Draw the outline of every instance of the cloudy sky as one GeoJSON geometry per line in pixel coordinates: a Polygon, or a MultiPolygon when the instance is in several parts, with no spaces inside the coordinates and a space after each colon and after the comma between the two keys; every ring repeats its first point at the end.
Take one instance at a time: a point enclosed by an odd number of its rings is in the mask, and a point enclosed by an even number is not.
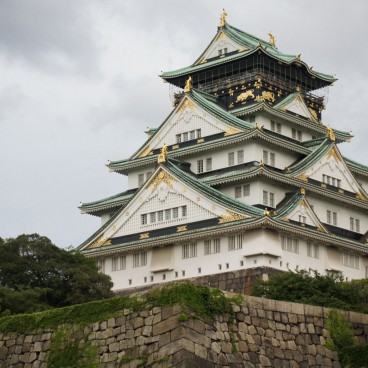
{"type": "Polygon", "coordinates": [[[339,79],[330,90],[328,103],[323,120],[338,129],[352,131],[356,135],[352,142],[340,146],[345,155],[368,165],[366,142],[368,131],[367,117],[368,77],[366,66],[368,58],[367,35],[368,0],[318,0],[299,1],[295,0],[187,0],[183,1],[163,0],[1,0],[0,12],[0,236],[4,238],[24,233],[39,233],[48,237],[60,247],[77,246],[99,227],[99,218],[80,214],[77,208],[79,202],[96,200],[125,190],[127,185],[126,177],[108,172],[105,166],[107,160],[124,159],[134,152],[145,139],[144,129],[148,126],[156,128],[171,111],[168,85],[163,83],[157,74],[192,64],[216,33],[219,16],[223,7],[227,10],[229,23],[257,36],[267,39],[268,32],[273,31],[279,49],[287,53],[302,54],[302,58],[316,70],[336,75],[339,79]]]}

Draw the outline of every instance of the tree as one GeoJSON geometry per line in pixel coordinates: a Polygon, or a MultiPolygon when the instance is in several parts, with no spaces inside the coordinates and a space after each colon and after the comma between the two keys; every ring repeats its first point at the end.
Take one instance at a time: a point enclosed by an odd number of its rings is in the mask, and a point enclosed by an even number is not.
{"type": "Polygon", "coordinates": [[[94,261],[77,252],[69,252],[56,246],[46,237],[35,234],[21,235],[16,238],[0,239],[0,314],[28,312],[54,307],[59,307],[112,297],[111,289],[112,285],[110,277],[99,272],[94,261]]]}
{"type": "Polygon", "coordinates": [[[368,280],[355,280],[348,282],[344,281],[343,276],[338,274],[332,274],[322,275],[315,271],[309,272],[305,270],[299,271],[291,271],[273,275],[271,276],[269,281],[261,281],[256,283],[252,290],[252,295],[257,296],[261,296],[272,299],[296,302],[316,305],[341,309],[359,311],[365,313],[368,311],[368,280]]]}

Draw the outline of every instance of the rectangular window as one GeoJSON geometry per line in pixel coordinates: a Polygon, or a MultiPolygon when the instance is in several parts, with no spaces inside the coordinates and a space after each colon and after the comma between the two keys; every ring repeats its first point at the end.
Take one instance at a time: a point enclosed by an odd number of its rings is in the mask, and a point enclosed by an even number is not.
{"type": "Polygon", "coordinates": [[[147,214],[142,214],[141,217],[141,225],[146,225],[148,222],[147,218],[147,214]]]}
{"type": "Polygon", "coordinates": [[[327,223],[330,224],[332,223],[331,211],[329,210],[327,210],[327,223]]]}
{"type": "Polygon", "coordinates": [[[263,205],[268,206],[268,191],[263,191],[263,205]]]}
{"type": "Polygon", "coordinates": [[[263,162],[264,164],[268,164],[269,162],[269,152],[265,150],[263,150],[263,162]]]}
{"type": "Polygon", "coordinates": [[[228,250],[230,251],[240,249],[242,249],[243,243],[243,234],[239,234],[237,235],[229,236],[228,239],[228,250]]]}
{"type": "Polygon", "coordinates": [[[318,259],[319,257],[319,246],[308,242],[307,245],[307,253],[308,257],[310,257],[318,259]]]}
{"type": "Polygon", "coordinates": [[[244,162],[244,150],[240,150],[238,151],[237,152],[237,160],[238,164],[243,164],[244,162]]]}
{"type": "Polygon", "coordinates": [[[292,128],[292,138],[295,139],[296,139],[296,129],[292,128]]]}
{"type": "Polygon", "coordinates": [[[176,134],[176,143],[181,143],[181,134],[176,134]]]}
{"type": "Polygon", "coordinates": [[[276,125],[275,121],[271,120],[271,131],[275,132],[276,130],[276,125]]]}
{"type": "Polygon", "coordinates": [[[161,211],[158,211],[157,214],[157,220],[158,222],[162,222],[164,218],[164,213],[161,209],[161,211]]]}
{"type": "Polygon", "coordinates": [[[126,256],[122,256],[118,257],[120,258],[120,270],[122,270],[126,269],[126,256]]]}
{"type": "Polygon", "coordinates": [[[147,172],[146,175],[146,181],[149,179],[152,174],[152,172],[147,172]]]}
{"type": "Polygon", "coordinates": [[[220,253],[220,238],[216,238],[218,239],[208,240],[207,239],[204,243],[204,254],[207,255],[215,253],[220,253]]]}
{"type": "Polygon", "coordinates": [[[189,258],[193,258],[197,256],[197,244],[195,243],[192,243],[188,244],[183,244],[182,247],[182,258],[185,259],[189,258]]]}
{"type": "Polygon", "coordinates": [[[212,158],[206,158],[206,171],[211,171],[212,169],[212,158]]]}
{"type": "Polygon", "coordinates": [[[335,212],[332,213],[333,217],[333,225],[336,226],[337,226],[338,222],[337,217],[337,213],[335,212]]]}
{"type": "Polygon", "coordinates": [[[351,253],[345,252],[343,253],[342,254],[342,264],[345,266],[357,269],[359,269],[359,256],[351,253]]]}
{"type": "Polygon", "coordinates": [[[235,198],[240,198],[242,195],[242,187],[240,186],[236,186],[235,189],[235,198]]]}
{"type": "Polygon", "coordinates": [[[182,217],[186,217],[187,215],[187,206],[186,205],[181,207],[182,209],[182,217]]]}
{"type": "Polygon", "coordinates": [[[360,221],[359,219],[355,219],[355,227],[356,225],[355,231],[359,233],[360,233],[360,221]]]}
{"type": "Polygon", "coordinates": [[[232,166],[235,165],[235,156],[234,152],[230,152],[229,154],[228,152],[228,166],[232,166]]]}
{"type": "Polygon", "coordinates": [[[201,138],[201,129],[198,129],[196,130],[197,134],[197,139],[200,138],[201,138]]]}
{"type": "Polygon", "coordinates": [[[350,230],[354,231],[354,218],[350,217],[350,230]]]}
{"type": "Polygon", "coordinates": [[[113,257],[112,260],[112,271],[117,271],[119,269],[118,266],[119,258],[117,257],[113,257]]]}
{"type": "Polygon", "coordinates": [[[184,132],[186,133],[183,133],[183,142],[189,141],[188,140],[188,132],[184,132]]]}
{"type": "Polygon", "coordinates": [[[281,133],[281,123],[277,122],[276,125],[276,129],[277,133],[281,133]]]}
{"type": "Polygon", "coordinates": [[[275,166],[275,153],[272,153],[271,151],[270,156],[270,164],[271,166],[275,166]]]}
{"type": "Polygon", "coordinates": [[[360,220],[358,219],[356,219],[352,217],[350,217],[350,230],[354,231],[359,233],[360,231],[360,220]]]}
{"type": "Polygon", "coordinates": [[[306,221],[306,216],[299,215],[299,222],[304,223],[305,225],[306,221]]]}
{"type": "Polygon", "coordinates": [[[173,219],[177,219],[179,216],[179,209],[180,208],[176,207],[174,208],[173,209],[173,219]]]}
{"type": "Polygon", "coordinates": [[[195,133],[196,133],[194,129],[193,131],[190,131],[190,140],[194,140],[196,138],[195,133]]]}
{"type": "Polygon", "coordinates": [[[275,198],[274,193],[271,193],[270,191],[269,196],[269,204],[271,207],[275,207],[275,198]]]}
{"type": "Polygon", "coordinates": [[[298,132],[298,140],[301,141],[302,141],[302,131],[298,130],[297,134],[298,132]]]}
{"type": "Polygon", "coordinates": [[[165,212],[165,220],[170,220],[171,218],[171,209],[166,209],[165,212]]]}
{"type": "Polygon", "coordinates": [[[250,184],[247,184],[243,185],[243,196],[249,196],[250,194],[250,184]]]}
{"type": "Polygon", "coordinates": [[[299,243],[298,239],[286,236],[281,236],[281,240],[282,250],[289,251],[287,252],[299,253],[299,243]]]}
{"type": "Polygon", "coordinates": [[[140,267],[147,265],[147,252],[139,252],[141,253],[137,253],[133,254],[133,268],[140,267]]]}
{"type": "Polygon", "coordinates": [[[206,240],[204,243],[204,255],[208,255],[211,254],[211,240],[206,240]]]}
{"type": "Polygon", "coordinates": [[[204,169],[203,164],[203,160],[197,160],[197,173],[203,173],[204,169]]]}
{"type": "Polygon", "coordinates": [[[150,223],[153,224],[151,223],[156,223],[156,212],[152,212],[154,213],[150,213],[150,223]]]}
{"type": "Polygon", "coordinates": [[[144,186],[143,185],[145,181],[145,179],[144,174],[139,174],[138,177],[138,187],[144,186]]]}

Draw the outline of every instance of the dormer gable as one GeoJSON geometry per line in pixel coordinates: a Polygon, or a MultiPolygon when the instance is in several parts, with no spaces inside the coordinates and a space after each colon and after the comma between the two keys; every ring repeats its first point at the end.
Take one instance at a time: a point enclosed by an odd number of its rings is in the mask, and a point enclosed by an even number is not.
{"type": "Polygon", "coordinates": [[[237,51],[239,52],[247,50],[247,48],[238,43],[232,39],[227,35],[225,33],[221,28],[215,37],[208,46],[198,59],[197,59],[193,65],[201,64],[206,62],[211,59],[218,57],[223,57],[230,53],[237,51]]]}
{"type": "Polygon", "coordinates": [[[304,99],[300,93],[296,92],[291,94],[274,106],[275,108],[283,111],[290,112],[297,115],[308,119],[315,123],[319,122],[317,113],[313,109],[308,107],[304,99]]]}
{"type": "Polygon", "coordinates": [[[154,150],[160,148],[165,144],[169,146],[175,145],[179,148],[180,143],[192,140],[200,140],[204,137],[219,134],[229,135],[244,132],[247,128],[246,123],[235,117],[229,114],[220,107],[202,97],[200,93],[193,91],[186,93],[179,103],[168,117],[145,144],[132,158],[144,157],[150,154],[154,150]]]}
{"type": "Polygon", "coordinates": [[[308,202],[306,198],[304,189],[300,189],[302,193],[296,193],[292,195],[285,199],[279,208],[276,209],[276,217],[281,219],[285,221],[296,223],[304,227],[311,227],[323,232],[329,232],[324,226],[316,215],[308,202]]]}

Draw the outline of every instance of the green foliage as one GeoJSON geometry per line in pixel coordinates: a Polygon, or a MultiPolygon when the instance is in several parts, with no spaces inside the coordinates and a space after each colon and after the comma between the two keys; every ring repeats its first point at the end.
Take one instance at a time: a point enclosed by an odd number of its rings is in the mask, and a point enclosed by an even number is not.
{"type": "Polygon", "coordinates": [[[71,324],[78,325],[82,327],[92,323],[102,321],[112,317],[125,308],[134,310],[138,310],[142,308],[142,303],[133,297],[123,296],[125,297],[118,297],[105,300],[90,302],[78,305],[55,309],[37,313],[30,314],[16,315],[0,318],[0,331],[6,333],[12,332],[25,333],[30,333],[42,329],[54,329],[63,324],[71,324]]]}
{"type": "Polygon", "coordinates": [[[47,365],[54,368],[68,368],[72,367],[79,368],[99,368],[98,354],[98,350],[97,346],[92,344],[89,340],[83,337],[83,332],[77,326],[66,325],[60,327],[53,335],[49,354],[47,358],[47,365]]]}
{"type": "Polygon", "coordinates": [[[212,289],[208,287],[196,285],[189,282],[185,282],[181,283],[174,283],[163,287],[163,288],[154,290],[147,295],[147,300],[148,305],[157,306],[165,306],[177,304],[180,305],[188,312],[192,315],[206,319],[211,319],[216,315],[232,313],[232,309],[228,299],[225,296],[219,289],[212,289]]]}
{"type": "Polygon", "coordinates": [[[252,290],[252,296],[260,296],[272,299],[296,302],[301,303],[354,311],[366,313],[368,310],[368,280],[356,280],[349,282],[344,282],[342,276],[334,274],[322,275],[315,271],[309,272],[305,270],[299,271],[291,271],[271,276],[269,281],[260,281],[255,284],[252,290]]]}
{"type": "Polygon", "coordinates": [[[327,326],[330,335],[330,339],[327,343],[326,346],[330,349],[338,351],[339,355],[339,361],[343,367],[355,368],[366,367],[368,366],[368,345],[358,345],[354,336],[354,331],[346,322],[343,314],[335,310],[331,310],[328,315],[327,322],[327,326]]]}
{"type": "Polygon", "coordinates": [[[0,244],[0,315],[4,315],[20,313],[30,313],[36,311],[41,311],[47,308],[61,307],[101,299],[112,297],[111,289],[112,285],[110,277],[99,273],[94,261],[85,257],[79,253],[72,253],[57,247],[47,238],[34,234],[30,235],[21,235],[16,238],[1,239],[0,244]]]}

